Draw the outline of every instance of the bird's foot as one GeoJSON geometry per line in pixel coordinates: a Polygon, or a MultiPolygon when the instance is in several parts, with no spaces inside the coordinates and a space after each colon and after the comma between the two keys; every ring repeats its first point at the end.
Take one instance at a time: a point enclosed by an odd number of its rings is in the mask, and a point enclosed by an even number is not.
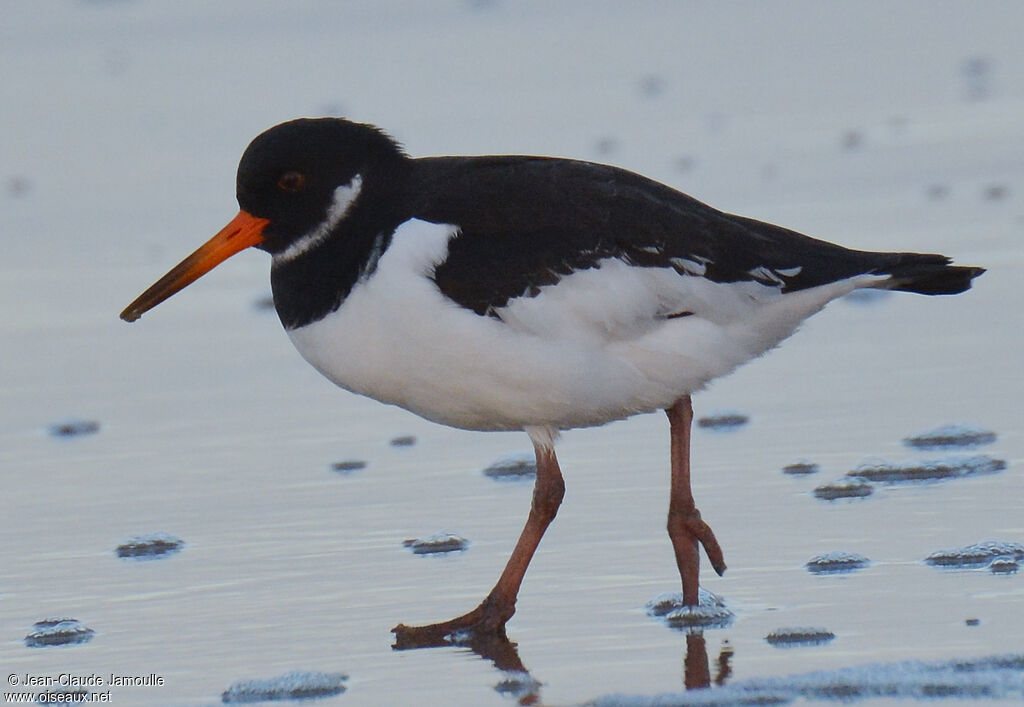
{"type": "Polygon", "coordinates": [[[727,567],[724,560],[724,554],[711,528],[701,517],[699,511],[695,510],[693,514],[687,517],[685,524],[688,533],[702,545],[713,568],[719,576],[723,575],[727,567]]]}
{"type": "Polygon", "coordinates": [[[407,649],[467,643],[480,638],[490,637],[506,639],[505,624],[515,611],[515,603],[500,600],[492,594],[472,611],[447,621],[421,626],[396,625],[392,630],[395,635],[394,649],[407,649]]]}
{"type": "Polygon", "coordinates": [[[684,510],[670,510],[668,526],[668,531],[674,547],[682,584],[684,605],[694,607],[699,605],[699,545],[703,547],[716,573],[721,576],[727,570],[722,550],[709,525],[701,519],[699,511],[692,506],[684,510]]]}

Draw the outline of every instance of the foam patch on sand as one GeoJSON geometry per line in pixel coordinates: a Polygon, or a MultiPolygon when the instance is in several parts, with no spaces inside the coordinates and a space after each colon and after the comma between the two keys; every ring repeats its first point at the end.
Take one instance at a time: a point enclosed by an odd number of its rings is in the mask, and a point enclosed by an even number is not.
{"type": "Polygon", "coordinates": [[[859,666],[831,671],[821,671],[787,677],[748,680],[721,688],[646,696],[610,695],[601,697],[585,704],[595,707],[669,707],[675,705],[696,705],[722,707],[745,705],[784,704],[800,699],[848,702],[883,698],[968,700],[972,701],[1018,699],[1024,697],[1024,654],[942,662],[909,661],[859,666]]]}

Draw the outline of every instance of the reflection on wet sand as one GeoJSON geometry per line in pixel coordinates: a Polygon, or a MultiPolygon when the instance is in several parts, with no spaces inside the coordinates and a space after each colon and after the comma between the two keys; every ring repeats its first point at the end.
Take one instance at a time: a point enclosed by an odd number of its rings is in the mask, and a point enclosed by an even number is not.
{"type": "Polygon", "coordinates": [[[442,637],[432,637],[428,639],[421,639],[402,633],[396,634],[396,641],[391,647],[395,650],[406,650],[435,647],[455,647],[466,648],[482,658],[491,661],[498,670],[505,674],[505,678],[495,686],[496,690],[504,694],[517,697],[519,705],[533,705],[538,703],[540,698],[540,682],[533,677],[522,662],[517,649],[517,644],[510,641],[502,630],[499,634],[466,632],[442,637]]]}
{"type": "MultiPolygon", "coordinates": [[[[695,630],[686,633],[686,651],[684,659],[684,685],[687,690],[707,688],[711,685],[710,663],[703,632],[699,630],[695,630]]],[[[716,685],[721,686],[725,684],[732,672],[731,661],[733,650],[728,641],[723,641],[716,662],[717,669],[714,679],[716,685]]]]}
{"type": "Polygon", "coordinates": [[[686,650],[684,660],[684,684],[687,690],[709,687],[711,682],[709,664],[705,641],[702,632],[695,632],[686,634],[686,650]]]}
{"type": "MultiPolygon", "coordinates": [[[[466,633],[428,640],[416,640],[399,633],[392,647],[395,651],[435,647],[456,647],[468,649],[480,657],[491,662],[500,671],[505,674],[505,678],[495,686],[495,690],[509,696],[516,697],[519,705],[534,705],[540,702],[540,682],[533,677],[520,658],[516,644],[509,640],[506,635],[466,633]]],[[[686,647],[684,657],[684,685],[687,690],[710,688],[712,682],[710,663],[703,631],[695,628],[686,632],[686,647]]],[[[723,641],[716,660],[715,686],[724,686],[732,673],[731,662],[733,650],[728,641],[723,641]]]]}

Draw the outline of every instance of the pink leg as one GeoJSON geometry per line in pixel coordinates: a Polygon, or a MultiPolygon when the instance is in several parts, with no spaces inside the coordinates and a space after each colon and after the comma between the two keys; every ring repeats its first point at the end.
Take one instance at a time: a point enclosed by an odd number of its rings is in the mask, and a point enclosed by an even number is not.
{"type": "Polygon", "coordinates": [[[408,626],[401,624],[393,628],[399,646],[435,645],[454,633],[469,631],[476,634],[504,634],[504,625],[514,613],[517,595],[530,561],[548,526],[554,518],[564,495],[564,483],[553,448],[534,443],[537,465],[537,474],[531,508],[526,524],[507,564],[497,583],[480,605],[472,611],[448,621],[422,626],[408,626]]]}
{"type": "Polygon", "coordinates": [[[684,604],[690,606],[698,605],[699,575],[699,544],[703,546],[713,567],[718,574],[722,575],[726,568],[722,551],[710,527],[702,519],[693,499],[690,482],[690,434],[693,415],[690,397],[686,395],[666,410],[670,423],[671,445],[671,490],[667,529],[673,545],[682,584],[684,604]]]}

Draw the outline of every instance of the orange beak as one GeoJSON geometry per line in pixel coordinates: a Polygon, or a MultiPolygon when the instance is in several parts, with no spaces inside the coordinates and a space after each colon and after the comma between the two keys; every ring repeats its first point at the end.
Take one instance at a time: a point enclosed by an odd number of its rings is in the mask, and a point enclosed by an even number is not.
{"type": "Polygon", "coordinates": [[[120,318],[128,322],[134,322],[146,312],[184,288],[234,254],[263,241],[262,233],[270,220],[255,217],[243,210],[219,232],[156,282],[135,300],[120,314],[120,318]]]}

